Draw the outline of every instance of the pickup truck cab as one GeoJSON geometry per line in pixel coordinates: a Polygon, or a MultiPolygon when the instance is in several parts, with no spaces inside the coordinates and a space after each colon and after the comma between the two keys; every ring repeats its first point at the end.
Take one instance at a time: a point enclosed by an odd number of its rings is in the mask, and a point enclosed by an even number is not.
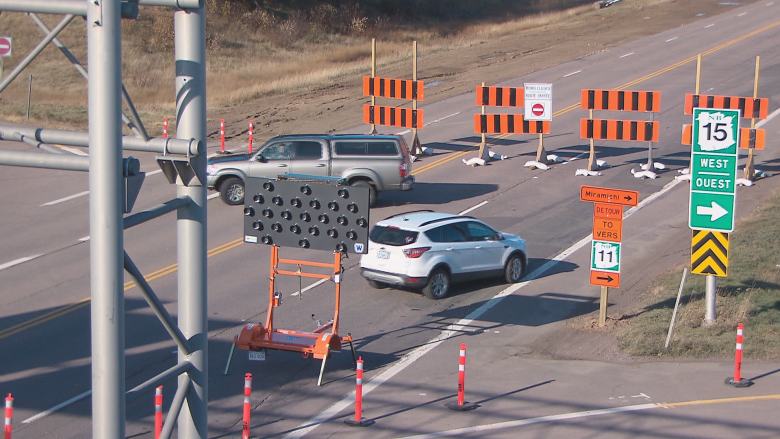
{"type": "Polygon", "coordinates": [[[414,180],[411,171],[411,159],[404,137],[395,135],[363,135],[359,134],[325,135],[289,135],[272,138],[253,154],[235,154],[208,159],[207,169],[207,188],[219,191],[224,202],[230,205],[244,204],[244,182],[247,177],[276,178],[285,174],[298,174],[344,178],[350,185],[369,187],[370,206],[374,205],[380,191],[411,190],[414,180]]]}

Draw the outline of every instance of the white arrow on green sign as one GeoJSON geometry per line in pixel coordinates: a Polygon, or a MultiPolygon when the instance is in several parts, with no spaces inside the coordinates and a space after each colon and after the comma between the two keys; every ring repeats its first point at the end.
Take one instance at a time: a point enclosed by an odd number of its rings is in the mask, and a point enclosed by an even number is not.
{"type": "Polygon", "coordinates": [[[689,228],[694,229],[727,232],[733,232],[735,220],[736,184],[739,136],[739,110],[693,108],[693,126],[689,222],[689,228]]]}

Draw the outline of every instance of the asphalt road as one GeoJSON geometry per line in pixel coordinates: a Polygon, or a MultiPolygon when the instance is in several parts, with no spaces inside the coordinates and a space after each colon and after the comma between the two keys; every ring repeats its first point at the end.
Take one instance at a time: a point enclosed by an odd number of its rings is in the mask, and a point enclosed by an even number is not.
{"type": "MultiPolygon", "coordinates": [[[[565,160],[546,171],[524,169],[523,164],[536,156],[537,136],[490,136],[491,150],[508,158],[482,167],[467,167],[460,161],[475,156],[479,136],[473,133],[474,93],[423,106],[427,125],[419,134],[424,145],[436,151],[413,164],[417,183],[412,192],[383,194],[371,215],[372,222],[398,212],[428,208],[452,213],[465,212],[527,240],[531,257],[527,281],[510,287],[497,281],[458,285],[450,298],[434,302],[409,291],[371,289],[356,271],[357,258],[347,259],[342,294],[341,334],[351,333],[366,364],[364,416],[377,420],[368,430],[348,428],[341,421],[349,412],[355,376],[350,354],[345,350],[328,360],[323,387],[316,386],[319,363],[292,353],[269,353],[267,362],[250,362],[241,350],[234,358],[228,376],[222,374],[233,337],[244,323],[265,321],[269,248],[241,243],[243,213],[216,200],[209,201],[209,425],[211,437],[239,437],[244,373],[254,374],[252,434],[259,436],[396,437],[442,432],[443,438],[457,435],[452,429],[486,426],[480,431],[460,431],[464,437],[720,437],[739,433],[747,437],[776,437],[780,365],[746,363],[743,376],[756,378],[754,387],[738,390],[722,385],[734,365],[713,363],[653,363],[628,365],[574,361],[547,361],[525,357],[533,340],[571,317],[597,310],[599,288],[587,285],[592,205],[578,200],[580,184],[637,190],[643,203],[624,220],[623,285],[635,284],[658,270],[687,246],[687,183],[674,182],[678,169],[688,166],[689,148],[680,144],[681,125],[691,121],[682,111],[684,94],[694,92],[697,53],[703,53],[701,93],[752,97],[756,55],[761,55],[760,96],[770,98],[770,114],[780,108],[780,5],[763,1],[620,47],[545,69],[500,85],[520,87],[528,81],[554,84],[552,135],[544,137],[546,150],[565,160]],[[579,138],[579,119],[588,116],[578,105],[582,88],[661,91],[660,140],[654,147],[654,159],[670,168],[654,180],[634,178],[630,171],[647,161],[647,143],[597,141],[598,158],[612,165],[596,177],[575,176],[575,170],[587,166],[588,142],[579,138]],[[481,405],[473,413],[449,412],[442,404],[453,399],[457,376],[457,348],[464,341],[469,348],[467,398],[481,405]]],[[[88,201],[86,173],[1,167],[0,176],[0,372],[0,393],[15,396],[14,437],[90,437],[90,390],[88,201]],[[46,416],[40,415],[70,400],[76,400],[46,416]]],[[[124,246],[172,314],[176,315],[176,217],[168,216],[127,230],[124,246]]],[[[127,288],[127,385],[129,389],[174,364],[176,349],[135,288],[127,288]]],[[[299,299],[297,280],[281,280],[284,301],[275,321],[279,327],[309,331],[333,315],[333,284],[327,282],[305,290],[299,299]]],[[[175,190],[156,169],[153,154],[135,153],[148,175],[134,211],[157,205],[175,196],[175,190]]],[[[153,396],[127,405],[127,437],[152,437],[153,396]]],[[[776,117],[765,123],[768,147],[757,153],[757,169],[777,173],[779,123],[776,117]]],[[[739,191],[738,214],[747,214],[779,182],[771,178],[739,191]]],[[[328,253],[282,249],[283,257],[330,261],[328,253]]],[[[647,119],[647,114],[596,112],[602,118],[647,119]]],[[[3,142],[2,149],[26,149],[23,145],[3,142]]],[[[171,401],[174,385],[166,385],[166,407],[171,401]]]]}

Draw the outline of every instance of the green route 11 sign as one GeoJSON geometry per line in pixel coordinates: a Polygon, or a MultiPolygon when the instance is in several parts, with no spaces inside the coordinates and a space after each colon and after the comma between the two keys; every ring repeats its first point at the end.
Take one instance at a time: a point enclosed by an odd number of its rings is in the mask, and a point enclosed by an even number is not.
{"type": "Polygon", "coordinates": [[[594,240],[592,241],[591,262],[591,271],[595,270],[600,271],[616,273],[620,273],[620,263],[621,243],[617,242],[600,241],[594,240]]]}
{"type": "Polygon", "coordinates": [[[699,230],[708,230],[733,233],[735,220],[736,186],[739,137],[739,110],[694,108],[693,115],[691,173],[689,216],[689,228],[699,230]]]}

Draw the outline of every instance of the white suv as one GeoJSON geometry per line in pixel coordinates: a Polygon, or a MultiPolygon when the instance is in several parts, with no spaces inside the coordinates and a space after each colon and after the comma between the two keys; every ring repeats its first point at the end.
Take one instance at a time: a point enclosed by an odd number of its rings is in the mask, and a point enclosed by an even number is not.
{"type": "Polygon", "coordinates": [[[425,296],[432,299],[440,299],[447,296],[452,282],[502,275],[509,283],[519,282],[527,265],[527,253],[525,241],[518,236],[500,232],[472,217],[428,211],[415,211],[389,217],[377,223],[371,231],[369,237],[368,253],[362,256],[360,262],[360,272],[374,289],[394,286],[421,289],[425,296]]]}

